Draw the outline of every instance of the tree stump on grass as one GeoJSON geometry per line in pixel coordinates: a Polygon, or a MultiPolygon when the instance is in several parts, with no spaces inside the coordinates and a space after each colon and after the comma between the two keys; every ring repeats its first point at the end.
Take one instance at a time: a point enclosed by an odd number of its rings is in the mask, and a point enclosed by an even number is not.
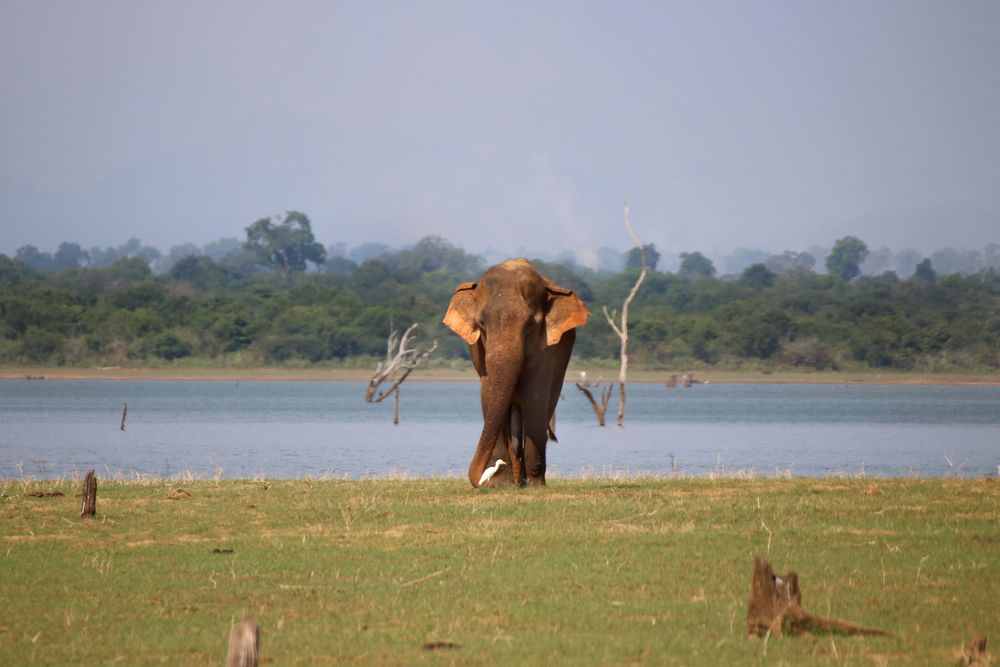
{"type": "MultiPolygon", "coordinates": [[[[771,566],[763,557],[757,556],[753,570],[747,622],[748,633],[752,635],[763,636],[770,632],[776,619],[780,619],[783,611],[793,603],[797,606],[801,604],[801,593],[798,587],[797,573],[792,572],[784,577],[775,576],[771,566]]],[[[781,635],[781,626],[779,622],[774,634],[781,635]]]]}
{"type": "Polygon", "coordinates": [[[225,665],[227,667],[258,667],[259,661],[259,632],[258,627],[252,620],[246,619],[232,627],[229,637],[229,641],[225,665]]]}
{"type": "Polygon", "coordinates": [[[83,489],[83,498],[81,510],[81,518],[86,517],[94,517],[96,510],[97,480],[93,469],[86,474],[83,489]]]}
{"type": "Polygon", "coordinates": [[[815,630],[866,635],[891,636],[887,631],[867,627],[851,622],[817,616],[805,610],[801,605],[801,594],[797,574],[792,572],[784,576],[775,575],[771,566],[764,558],[757,555],[752,576],[747,624],[748,634],[762,637],[772,634],[781,637],[786,630],[793,635],[815,630]]]}
{"type": "Polygon", "coordinates": [[[990,664],[990,660],[986,653],[986,646],[987,640],[985,636],[978,636],[963,647],[963,651],[961,664],[970,667],[986,667],[990,664]]]}

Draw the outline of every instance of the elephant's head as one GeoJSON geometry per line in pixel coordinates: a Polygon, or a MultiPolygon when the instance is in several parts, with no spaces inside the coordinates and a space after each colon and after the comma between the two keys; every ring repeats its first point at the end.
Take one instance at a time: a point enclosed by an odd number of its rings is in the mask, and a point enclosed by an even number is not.
{"type": "MultiPolygon", "coordinates": [[[[574,293],[547,280],[525,258],[506,261],[488,270],[477,283],[464,283],[457,287],[443,322],[470,344],[470,353],[481,377],[484,426],[468,471],[470,482],[476,487],[489,461],[496,440],[510,414],[511,403],[517,390],[523,395],[521,400],[538,400],[548,402],[551,387],[518,387],[521,377],[553,377],[540,367],[559,355],[545,355],[545,349],[559,345],[565,333],[586,323],[589,311],[574,293]]],[[[568,350],[558,371],[560,382],[568,356],[568,350]]]]}

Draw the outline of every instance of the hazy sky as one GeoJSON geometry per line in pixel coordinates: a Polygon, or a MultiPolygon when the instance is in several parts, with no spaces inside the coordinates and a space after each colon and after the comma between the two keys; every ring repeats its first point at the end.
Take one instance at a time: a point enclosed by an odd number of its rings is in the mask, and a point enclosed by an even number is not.
{"type": "Polygon", "coordinates": [[[639,2],[428,2],[208,2],[0,1],[0,253],[31,243],[47,251],[68,240],[85,246],[118,245],[133,235],[159,247],[238,236],[258,217],[292,209],[307,212],[320,242],[405,244],[434,233],[466,248],[591,252],[601,245],[630,246],[621,223],[623,199],[630,200],[635,231],[666,254],[696,250],[716,254],[743,245],[775,251],[825,245],[847,234],[896,248],[981,247],[1000,238],[1000,1],[838,0],[639,2]]]}

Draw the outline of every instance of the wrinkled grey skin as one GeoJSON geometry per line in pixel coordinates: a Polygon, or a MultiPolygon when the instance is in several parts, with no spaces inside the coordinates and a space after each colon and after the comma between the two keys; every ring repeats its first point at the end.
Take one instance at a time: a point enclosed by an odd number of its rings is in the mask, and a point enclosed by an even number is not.
{"type": "Polygon", "coordinates": [[[486,484],[490,486],[508,485],[545,484],[546,444],[550,434],[549,425],[558,400],[575,339],[575,327],[585,324],[589,312],[574,293],[547,280],[525,259],[506,261],[487,270],[478,283],[464,283],[456,289],[443,322],[469,343],[471,360],[480,377],[480,390],[484,425],[468,471],[469,480],[476,488],[484,470],[501,458],[508,463],[486,484]]]}

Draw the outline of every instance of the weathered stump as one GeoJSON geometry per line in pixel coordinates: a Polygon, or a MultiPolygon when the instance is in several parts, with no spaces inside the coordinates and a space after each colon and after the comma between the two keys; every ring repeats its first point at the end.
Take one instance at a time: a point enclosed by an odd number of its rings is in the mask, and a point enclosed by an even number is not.
{"type": "Polygon", "coordinates": [[[258,627],[252,620],[246,619],[232,627],[229,637],[229,641],[225,664],[226,667],[258,667],[259,661],[259,632],[258,627]]]}
{"type": "Polygon", "coordinates": [[[987,640],[985,636],[978,636],[963,647],[962,659],[961,664],[968,667],[986,667],[991,663],[986,653],[986,646],[987,640]]]}
{"type": "Polygon", "coordinates": [[[86,475],[83,488],[83,497],[81,511],[81,517],[94,516],[96,511],[97,482],[94,469],[92,469],[86,475]]]}
{"type": "Polygon", "coordinates": [[[797,574],[792,572],[783,577],[776,577],[770,564],[763,557],[757,556],[752,576],[747,625],[748,633],[752,635],[763,636],[770,632],[781,635],[781,622],[774,627],[775,620],[781,620],[782,614],[792,604],[801,605],[801,592],[798,586],[797,574]]]}
{"type": "Polygon", "coordinates": [[[887,631],[867,627],[851,622],[817,616],[805,610],[801,605],[801,591],[796,573],[792,572],[784,576],[775,575],[771,566],[764,558],[757,555],[752,575],[747,624],[748,634],[759,636],[775,635],[781,637],[786,630],[793,635],[816,630],[854,634],[892,636],[887,631]]]}

